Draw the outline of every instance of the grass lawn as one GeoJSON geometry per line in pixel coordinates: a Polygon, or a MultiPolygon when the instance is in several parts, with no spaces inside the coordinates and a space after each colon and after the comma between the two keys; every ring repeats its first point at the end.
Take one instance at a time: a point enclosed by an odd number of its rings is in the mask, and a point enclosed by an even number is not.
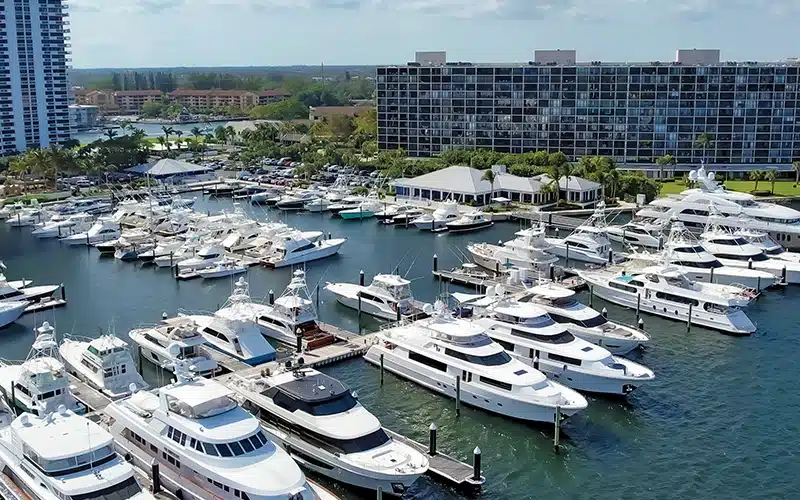
{"type": "MultiPolygon", "coordinates": [[[[794,180],[783,180],[775,182],[774,196],[800,196],[800,183],[795,187],[794,180]]],[[[755,189],[755,182],[747,180],[727,180],[724,184],[726,188],[733,191],[750,192],[755,189]]],[[[663,196],[679,193],[687,188],[681,181],[662,183],[660,194],[663,196]]],[[[771,182],[761,181],[758,184],[758,191],[771,191],[771,182]]]]}

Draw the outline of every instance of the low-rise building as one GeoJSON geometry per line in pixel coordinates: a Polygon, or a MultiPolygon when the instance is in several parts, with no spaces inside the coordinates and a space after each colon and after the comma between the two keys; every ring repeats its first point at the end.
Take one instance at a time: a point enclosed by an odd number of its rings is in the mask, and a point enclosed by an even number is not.
{"type": "Polygon", "coordinates": [[[98,106],[92,105],[80,105],[77,104],[69,106],[70,123],[73,131],[84,130],[94,128],[97,124],[99,112],[98,106]]]}
{"type": "Polygon", "coordinates": [[[81,89],[80,93],[77,89],[74,93],[75,97],[75,103],[79,105],[90,105],[102,108],[111,108],[116,107],[114,92],[109,90],[96,89],[92,90],[81,89]]]}
{"type": "Polygon", "coordinates": [[[243,109],[254,106],[259,104],[260,96],[255,92],[240,90],[205,90],[177,89],[169,94],[170,99],[187,107],[194,108],[216,108],[228,106],[235,106],[243,109]]]}
{"type": "Polygon", "coordinates": [[[272,90],[265,90],[258,93],[258,104],[261,105],[277,102],[284,100],[288,98],[288,94],[283,91],[279,89],[274,89],[272,90]]]}
{"type": "Polygon", "coordinates": [[[128,91],[116,91],[114,94],[114,99],[117,106],[122,110],[128,112],[133,112],[137,113],[141,111],[143,105],[148,102],[160,102],[162,97],[162,92],[159,90],[132,90],[128,91]]]}

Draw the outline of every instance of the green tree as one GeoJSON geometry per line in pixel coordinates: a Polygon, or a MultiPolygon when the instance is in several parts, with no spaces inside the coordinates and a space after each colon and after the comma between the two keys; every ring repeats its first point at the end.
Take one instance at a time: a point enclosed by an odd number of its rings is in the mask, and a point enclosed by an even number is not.
{"type": "Polygon", "coordinates": [[[144,102],[141,108],[140,115],[147,118],[156,118],[162,116],[162,114],[164,107],[161,103],[157,102],[144,102]]]}
{"type": "Polygon", "coordinates": [[[699,134],[696,138],[695,142],[695,146],[701,148],[703,152],[703,162],[705,163],[707,160],[707,150],[712,146],[713,142],[712,136],[708,132],[704,132],[699,134]]]}
{"type": "Polygon", "coordinates": [[[664,179],[664,166],[669,165],[675,165],[676,161],[672,154],[665,154],[657,159],[656,162],[660,167],[659,172],[659,179],[664,179]]]}
{"type": "Polygon", "coordinates": [[[771,169],[764,172],[764,180],[771,183],[771,188],[770,192],[774,195],[775,182],[777,177],[777,173],[775,169],[771,169]]]}
{"type": "Polygon", "coordinates": [[[794,187],[797,187],[798,183],[800,183],[800,161],[794,161],[792,164],[792,169],[794,170],[795,174],[795,180],[794,187]]]}
{"type": "Polygon", "coordinates": [[[754,170],[749,172],[749,179],[755,183],[754,190],[755,191],[759,190],[758,189],[758,184],[763,178],[763,172],[762,172],[758,170],[754,170]]]}
{"type": "Polygon", "coordinates": [[[308,106],[295,99],[290,99],[273,103],[253,107],[249,113],[250,119],[264,119],[283,120],[308,119],[309,115],[309,111],[308,106]]]}
{"type": "Polygon", "coordinates": [[[482,176],[482,180],[485,180],[489,182],[491,187],[490,196],[490,202],[494,197],[494,184],[496,179],[496,175],[494,171],[490,168],[483,172],[482,176]]]}
{"type": "Polygon", "coordinates": [[[183,134],[183,131],[179,130],[175,130],[174,133],[174,134],[177,138],[176,142],[177,148],[180,152],[181,142],[181,138],[183,134]]]}
{"type": "Polygon", "coordinates": [[[202,130],[199,127],[195,126],[190,131],[194,138],[199,141],[199,139],[203,134],[202,130]]]}
{"type": "Polygon", "coordinates": [[[175,132],[175,130],[172,126],[163,125],[161,128],[164,134],[165,142],[167,150],[168,152],[170,148],[169,137],[169,136],[175,132]]]}
{"type": "Polygon", "coordinates": [[[105,130],[103,134],[107,136],[109,141],[112,141],[118,134],[115,129],[109,128],[105,130]]]}
{"type": "Polygon", "coordinates": [[[341,141],[350,137],[356,129],[356,127],[353,118],[349,116],[341,114],[337,114],[330,117],[327,121],[330,130],[337,139],[341,141]]]}
{"type": "Polygon", "coordinates": [[[218,142],[222,144],[226,143],[228,137],[227,130],[224,126],[221,125],[215,128],[215,137],[218,142]]]}

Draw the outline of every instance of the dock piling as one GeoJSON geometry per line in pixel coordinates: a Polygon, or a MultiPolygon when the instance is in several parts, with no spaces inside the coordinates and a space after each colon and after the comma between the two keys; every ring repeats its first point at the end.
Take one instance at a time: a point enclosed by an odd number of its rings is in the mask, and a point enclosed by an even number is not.
{"type": "Polygon", "coordinates": [[[174,251],[170,251],[170,266],[171,268],[174,267],[174,251]]]}
{"type": "Polygon", "coordinates": [[[362,270],[360,270],[359,275],[359,285],[363,287],[365,283],[364,271],[362,270]]]}
{"type": "Polygon", "coordinates": [[[641,318],[639,318],[638,321],[638,328],[640,331],[644,331],[644,320],[641,318]]]}
{"type": "Polygon", "coordinates": [[[689,303],[689,308],[687,322],[687,333],[690,331],[691,327],[691,323],[693,307],[693,303],[689,303]]]}
{"type": "Polygon", "coordinates": [[[358,334],[361,335],[362,331],[361,323],[362,311],[362,299],[360,294],[359,293],[358,300],[358,334]]]}
{"type": "Polygon", "coordinates": [[[315,290],[315,299],[317,312],[319,315],[319,292],[320,292],[319,288],[319,284],[317,284],[315,290]]]}
{"type": "Polygon", "coordinates": [[[398,306],[396,306],[396,321],[399,322],[401,321],[401,308],[398,306]]]}
{"type": "Polygon", "coordinates": [[[748,269],[752,270],[753,268],[753,262],[752,258],[749,258],[748,261],[748,269]]]}
{"type": "Polygon", "coordinates": [[[380,384],[383,385],[384,379],[384,355],[382,352],[380,355],[380,384]]]}
{"type": "Polygon", "coordinates": [[[379,486],[377,488],[377,500],[382,500],[382,488],[383,487],[379,486]]]}
{"type": "Polygon", "coordinates": [[[439,255],[435,254],[433,256],[433,271],[436,272],[438,271],[438,256],[439,255]]]}
{"type": "Polygon", "coordinates": [[[62,300],[66,301],[66,296],[65,285],[62,283],[61,282],[60,289],[60,293],[62,300]]]}
{"type": "Polygon", "coordinates": [[[429,427],[429,448],[428,453],[431,457],[436,455],[437,451],[436,452],[437,444],[437,427],[435,423],[431,423],[429,427]]]}
{"type": "Polygon", "coordinates": [[[476,447],[473,452],[473,473],[472,480],[476,482],[481,482],[481,457],[482,453],[479,447],[476,447]]]}
{"type": "Polygon", "coordinates": [[[456,415],[460,417],[460,405],[461,385],[461,381],[460,377],[456,377],[456,415]]]}
{"type": "Polygon", "coordinates": [[[637,297],[636,314],[637,322],[640,318],[640,310],[641,298],[641,294],[639,293],[637,293],[637,297]]]}
{"type": "Polygon", "coordinates": [[[560,446],[560,432],[561,410],[560,405],[557,405],[555,413],[554,432],[554,439],[553,443],[555,452],[558,453],[560,446]]]}
{"type": "Polygon", "coordinates": [[[274,292],[271,288],[268,293],[268,301],[269,305],[274,305],[274,292]]]}
{"type": "MultiPolygon", "coordinates": [[[[569,241],[565,241],[565,256],[566,266],[568,269],[569,265],[569,249],[570,245],[569,241]]],[[[556,228],[556,233],[558,230],[558,228],[556,228]]]]}
{"type": "Polygon", "coordinates": [[[710,270],[710,278],[709,282],[713,284],[714,282],[714,269],[713,266],[710,270]]]}
{"type": "Polygon", "coordinates": [[[296,335],[296,351],[298,354],[302,353],[302,342],[303,338],[302,334],[298,333],[296,335]]]}
{"type": "Polygon", "coordinates": [[[613,249],[609,249],[608,260],[608,264],[611,265],[613,264],[613,249]]]}
{"type": "Polygon", "coordinates": [[[549,276],[550,280],[554,282],[555,270],[553,263],[550,263],[549,268],[549,276]]]}
{"type": "Polygon", "coordinates": [[[152,494],[158,494],[161,490],[161,486],[160,477],[159,464],[155,459],[151,464],[152,488],[152,494]]]}
{"type": "Polygon", "coordinates": [[[781,284],[787,284],[786,278],[787,276],[787,269],[785,265],[782,269],[781,274],[781,284]]]}
{"type": "Polygon", "coordinates": [[[761,286],[761,276],[758,276],[757,281],[757,290],[756,299],[758,299],[759,294],[760,296],[761,286]]]}

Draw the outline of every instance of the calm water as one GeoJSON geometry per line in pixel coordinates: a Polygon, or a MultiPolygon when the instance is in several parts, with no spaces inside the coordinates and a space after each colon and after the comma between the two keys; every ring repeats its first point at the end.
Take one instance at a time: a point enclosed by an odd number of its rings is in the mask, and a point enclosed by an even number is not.
{"type": "MultiPolygon", "coordinates": [[[[378,370],[358,359],[324,369],[357,389],[362,402],[390,428],[425,442],[431,421],[440,427],[440,448],[469,462],[475,445],[483,451],[484,474],[488,481],[482,497],[488,499],[534,498],[800,498],[800,399],[795,382],[800,374],[795,354],[800,346],[800,286],[781,292],[770,292],[747,310],[759,330],[751,338],[733,338],[697,327],[687,334],[684,325],[644,315],[653,342],[634,358],[655,370],[658,379],[633,393],[626,401],[591,397],[589,409],[564,424],[561,455],[552,452],[552,430],[525,425],[464,407],[457,418],[453,402],[388,374],[380,387],[378,370]]],[[[58,331],[93,336],[112,327],[120,336],[138,324],[157,322],[162,312],[173,314],[180,308],[213,310],[229,296],[231,282],[174,281],[168,271],[99,257],[96,251],[62,246],[56,241],[38,241],[28,235],[29,230],[15,230],[0,226],[0,257],[7,263],[9,279],[29,278],[40,284],[65,282],[69,304],[63,309],[25,318],[0,333],[0,357],[24,358],[33,338],[32,328],[45,320],[56,323],[58,331]]],[[[439,286],[430,276],[432,254],[438,253],[441,268],[457,265],[456,251],[471,241],[509,239],[519,226],[507,222],[482,232],[459,236],[437,235],[379,225],[374,221],[345,221],[318,214],[272,214],[299,228],[324,230],[349,239],[339,256],[307,265],[308,282],[312,290],[319,281],[357,280],[360,268],[368,275],[391,271],[402,259],[401,272],[414,280],[414,293],[423,300],[434,300],[439,286]]],[[[279,295],[290,278],[290,270],[271,271],[259,268],[248,271],[252,296],[264,297],[271,288],[279,295]]],[[[320,310],[322,320],[356,331],[357,315],[322,292],[320,310]]],[[[411,492],[414,498],[461,498],[458,494],[426,479],[411,492]]],[[[636,313],[594,299],[595,308],[607,307],[612,317],[633,324],[636,313]]],[[[197,209],[212,211],[231,206],[229,201],[198,200],[197,209]]],[[[152,380],[162,378],[148,367],[145,375],[152,380]]],[[[374,329],[378,323],[364,320],[364,329],[374,329]]],[[[338,489],[346,498],[358,498],[353,493],[338,489]]],[[[263,209],[255,208],[259,217],[265,217],[263,209]]]]}

